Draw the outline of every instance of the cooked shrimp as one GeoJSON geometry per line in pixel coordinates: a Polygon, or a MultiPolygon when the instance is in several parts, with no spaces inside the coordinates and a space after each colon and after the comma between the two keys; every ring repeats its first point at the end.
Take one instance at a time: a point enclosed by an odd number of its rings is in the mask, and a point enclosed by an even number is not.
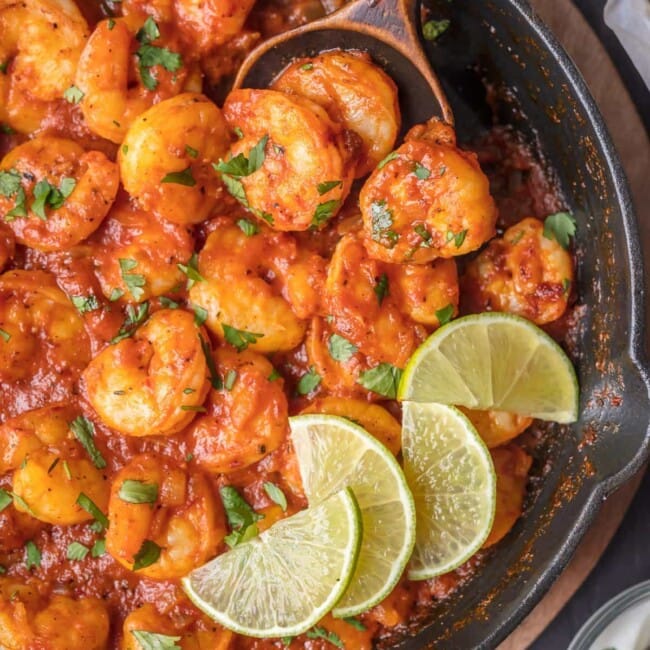
{"type": "Polygon", "coordinates": [[[223,388],[212,390],[208,401],[208,413],[199,417],[193,425],[190,434],[190,442],[195,460],[201,466],[212,472],[225,473],[246,467],[257,462],[266,455],[278,448],[285,439],[288,431],[288,406],[281,379],[272,378],[273,366],[266,358],[249,350],[240,353],[228,348],[219,348],[215,353],[217,369],[222,379],[223,388]]]}
{"type": "Polygon", "coordinates": [[[45,407],[25,412],[0,424],[0,475],[16,469],[22,464],[30,453],[47,446],[60,447],[70,440],[70,423],[80,415],[80,410],[70,403],[59,403],[49,405],[45,407]]]}
{"type": "Polygon", "coordinates": [[[384,407],[358,399],[331,397],[316,398],[301,413],[319,413],[343,417],[350,420],[364,428],[387,447],[394,455],[398,454],[401,448],[401,425],[384,407]]]}
{"type": "Polygon", "coordinates": [[[413,264],[392,265],[385,265],[391,293],[404,312],[414,321],[429,326],[436,327],[440,326],[440,318],[444,315],[447,320],[458,313],[459,290],[456,264],[453,259],[440,259],[428,264],[417,265],[413,264]]]}
{"type": "Polygon", "coordinates": [[[231,129],[242,133],[242,137],[231,146],[231,157],[244,156],[248,161],[248,168],[244,170],[226,160],[219,165],[225,180],[231,179],[231,192],[258,216],[264,219],[275,229],[285,231],[299,231],[321,226],[337,213],[349,192],[354,173],[355,159],[340,127],[331,120],[323,108],[305,98],[269,90],[240,89],[231,92],[224,105],[224,114],[231,129]]]}
{"type": "Polygon", "coordinates": [[[489,536],[484,544],[484,548],[494,545],[506,535],[521,515],[525,496],[529,470],[532,463],[532,458],[518,446],[514,444],[492,449],[491,453],[497,477],[497,489],[496,510],[493,526],[489,536]]]}
{"type": "Polygon", "coordinates": [[[148,18],[145,28],[146,14],[136,23],[132,20],[118,18],[99,22],[89,39],[81,55],[76,75],[76,85],[84,93],[80,105],[87,125],[95,133],[116,143],[122,142],[130,126],[139,115],[155,104],[189,90],[200,91],[201,83],[193,64],[181,58],[179,40],[171,29],[148,18]],[[153,61],[153,66],[144,64],[153,61]]]}
{"type": "Polygon", "coordinates": [[[464,310],[472,312],[501,311],[517,314],[540,325],[556,320],[565,312],[574,275],[573,264],[570,254],[554,239],[544,237],[544,224],[535,218],[526,218],[506,231],[502,238],[494,239],[482,253],[469,264],[461,283],[464,310]]]}
{"type": "Polygon", "coordinates": [[[53,276],[41,271],[12,270],[0,275],[0,382],[5,388],[3,397],[0,401],[0,419],[10,417],[48,401],[62,400],[70,397],[74,385],[90,359],[90,344],[82,319],[65,294],[58,289],[53,276]],[[5,389],[9,386],[13,387],[11,393],[5,389]]]}
{"type": "Polygon", "coordinates": [[[82,598],[78,600],[55,593],[47,597],[42,595],[33,587],[17,583],[10,579],[1,579],[0,584],[0,646],[9,650],[41,649],[54,650],[103,650],[107,647],[109,630],[109,617],[106,607],[101,600],[94,598],[82,598]]]}
{"type": "Polygon", "coordinates": [[[72,440],[67,449],[60,452],[43,448],[31,452],[13,475],[13,491],[21,500],[16,501],[15,506],[17,510],[30,514],[41,521],[55,525],[70,525],[90,520],[92,516],[77,503],[80,492],[86,494],[101,510],[105,510],[108,503],[109,485],[107,479],[93,464],[90,460],[78,456],[81,451],[72,440]]]}
{"type": "Polygon", "coordinates": [[[0,123],[4,123],[23,133],[29,133],[37,130],[48,116],[54,114],[64,101],[63,94],[73,84],[76,67],[88,34],[88,26],[73,0],[0,0],[0,64],[7,67],[0,76],[0,123]]]}
{"type": "Polygon", "coordinates": [[[412,129],[404,142],[385,163],[373,172],[362,189],[360,199],[366,244],[372,257],[388,262],[401,263],[407,262],[424,263],[440,257],[447,258],[474,251],[494,235],[497,211],[489,190],[489,183],[479,166],[476,155],[456,148],[454,129],[433,119],[426,125],[412,129]]]}
{"type": "Polygon", "coordinates": [[[133,632],[144,631],[182,638],[177,642],[182,650],[229,650],[234,634],[230,631],[222,628],[215,623],[206,623],[207,630],[187,631],[187,625],[175,624],[168,615],[160,614],[152,604],[146,604],[131,613],[125,619],[122,630],[123,634],[119,650],[146,650],[138,641],[133,632]]]}
{"type": "MultiPolygon", "coordinates": [[[[295,249],[295,242],[287,235],[274,233],[264,230],[249,238],[238,226],[223,222],[212,232],[199,256],[199,272],[204,280],[195,283],[190,292],[190,300],[208,311],[206,326],[222,340],[229,340],[225,333],[230,328],[251,334],[248,344],[252,349],[261,352],[289,350],[297,346],[303,338],[306,328],[305,324],[296,314],[287,300],[282,297],[282,285],[278,271],[286,261],[287,247],[295,249]],[[276,251],[280,259],[274,260],[276,251]],[[268,283],[267,278],[273,278],[273,282],[268,283]]],[[[301,295],[296,284],[291,291],[294,297],[301,295]]],[[[307,285],[303,284],[304,292],[308,291],[307,285]]]]}
{"type": "Polygon", "coordinates": [[[187,227],[160,220],[148,213],[138,209],[126,201],[120,200],[112,209],[95,239],[98,245],[94,252],[96,271],[104,295],[108,298],[117,290],[127,297],[130,302],[140,302],[169,292],[187,279],[177,265],[189,259],[194,249],[194,241],[187,227]]]}
{"type": "Polygon", "coordinates": [[[15,253],[15,237],[12,231],[4,223],[0,223],[0,272],[13,257],[15,253]]]}
{"type": "Polygon", "coordinates": [[[354,176],[360,177],[370,173],[393,149],[400,127],[401,120],[396,86],[392,79],[373,63],[367,54],[359,52],[331,51],[312,58],[297,60],[288,67],[273,84],[273,89],[306,97],[324,108],[332,119],[360,136],[363,144],[354,176]]]}
{"type": "Polygon", "coordinates": [[[481,411],[473,410],[462,407],[458,407],[470,420],[487,446],[491,448],[496,447],[510,441],[525,431],[532,423],[532,418],[512,413],[492,410],[490,411],[481,411]]]}
{"type": "Polygon", "coordinates": [[[225,155],[229,144],[229,137],[225,121],[218,107],[203,95],[192,93],[184,93],[155,105],[134,120],[126,135],[118,156],[122,181],[126,190],[138,203],[143,210],[151,212],[158,217],[180,224],[198,223],[206,219],[218,201],[220,183],[210,163],[225,155]]]}
{"type": "Polygon", "coordinates": [[[200,473],[179,468],[177,461],[150,454],[136,457],[114,477],[109,504],[109,528],[106,534],[106,550],[122,565],[150,578],[164,580],[182,577],[215,555],[218,545],[227,532],[222,509],[213,496],[213,491],[205,477],[200,473]],[[140,568],[142,548],[159,548],[152,562],[140,568]]]}
{"type": "Polygon", "coordinates": [[[97,151],[85,152],[75,141],[45,136],[28,141],[9,152],[0,163],[0,174],[11,183],[10,192],[0,193],[0,213],[13,232],[18,242],[41,251],[56,251],[69,248],[87,237],[98,228],[113,202],[119,185],[119,168],[102,153],[97,151]]]}
{"type": "Polygon", "coordinates": [[[104,423],[121,433],[134,436],[167,435],[179,431],[190,423],[208,392],[207,367],[202,345],[207,336],[195,326],[193,314],[185,311],[165,309],[155,313],[134,335],[106,348],[90,362],[83,375],[87,397],[104,423]]]}

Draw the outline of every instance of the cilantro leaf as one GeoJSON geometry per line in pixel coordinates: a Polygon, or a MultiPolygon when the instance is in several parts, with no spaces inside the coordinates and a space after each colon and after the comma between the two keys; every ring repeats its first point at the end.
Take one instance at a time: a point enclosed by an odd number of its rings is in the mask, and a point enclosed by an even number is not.
{"type": "Polygon", "coordinates": [[[45,212],[46,203],[50,197],[50,193],[56,188],[50,184],[47,180],[40,180],[35,186],[33,190],[34,200],[31,205],[31,209],[41,220],[47,220],[47,216],[45,212]]]}
{"type": "Polygon", "coordinates": [[[335,181],[329,181],[318,184],[317,189],[318,192],[321,196],[329,192],[337,187],[344,185],[340,179],[335,181]]]}
{"type": "Polygon", "coordinates": [[[266,135],[249,151],[248,158],[242,153],[226,161],[222,160],[214,166],[215,170],[223,174],[236,177],[243,177],[248,176],[259,170],[263,164],[265,159],[265,150],[270,136],[266,135]]]}
{"type": "Polygon", "coordinates": [[[99,469],[104,469],[107,465],[105,460],[101,453],[97,448],[94,442],[94,434],[95,430],[93,422],[83,416],[79,416],[69,424],[70,429],[74,435],[84,448],[88,454],[95,467],[99,469]]]}
{"type": "Polygon", "coordinates": [[[21,176],[16,169],[11,169],[7,171],[0,171],[0,194],[8,198],[9,198],[16,194],[21,186],[21,176]]]}
{"type": "Polygon", "coordinates": [[[398,239],[398,235],[390,228],[393,224],[393,211],[387,207],[386,200],[375,201],[371,205],[371,227],[372,229],[371,236],[373,240],[390,248],[394,247],[398,239]]]}
{"type": "Polygon", "coordinates": [[[2,338],[5,343],[9,341],[11,338],[11,334],[5,330],[1,328],[0,329],[0,338],[2,338]]]}
{"type": "Polygon", "coordinates": [[[203,282],[205,280],[199,272],[198,269],[198,256],[195,251],[186,264],[177,264],[178,269],[188,277],[187,286],[188,291],[197,282],[203,282]]]}
{"type": "Polygon", "coordinates": [[[102,556],[105,552],[105,539],[98,539],[94,544],[91,550],[91,557],[96,558],[102,556]]]}
{"type": "Polygon", "coordinates": [[[152,45],[150,43],[160,37],[160,32],[157,23],[149,16],[143,26],[136,34],[136,38],[141,44],[136,53],[138,60],[140,75],[143,85],[149,90],[155,90],[158,85],[158,81],[151,73],[150,69],[154,66],[159,65],[170,72],[176,72],[183,66],[181,54],[173,52],[166,48],[152,45]]]}
{"type": "Polygon", "coordinates": [[[333,334],[329,339],[328,344],[328,349],[331,357],[335,360],[341,362],[346,362],[358,351],[358,347],[345,338],[337,334],[333,334]]]}
{"type": "Polygon", "coordinates": [[[362,373],[356,382],[367,389],[383,396],[389,399],[396,399],[397,391],[402,374],[402,370],[388,363],[382,363],[375,367],[362,373]]]}
{"type": "Polygon", "coordinates": [[[424,180],[428,179],[431,175],[431,171],[419,162],[415,162],[414,170],[413,172],[419,180],[424,180]]]}
{"type": "Polygon", "coordinates": [[[66,555],[68,560],[79,561],[84,560],[90,551],[90,549],[84,545],[76,541],[72,541],[68,546],[66,555]]]}
{"type": "Polygon", "coordinates": [[[136,640],[142,650],[181,650],[181,646],[176,643],[181,640],[181,636],[172,636],[141,630],[132,630],[131,633],[136,640]]]}
{"type": "Polygon", "coordinates": [[[418,224],[412,229],[419,235],[424,242],[420,246],[428,247],[432,238],[431,234],[427,231],[426,227],[422,224],[418,224]]]}
{"type": "Polygon", "coordinates": [[[208,311],[200,305],[193,304],[192,308],[194,312],[194,321],[197,327],[201,327],[207,319],[208,315],[208,311]]]}
{"type": "Polygon", "coordinates": [[[383,302],[383,301],[388,294],[388,277],[386,273],[383,273],[377,280],[374,288],[373,289],[377,297],[380,306],[383,302]]]}
{"type": "Polygon", "coordinates": [[[145,540],[139,550],[134,557],[133,571],[135,571],[150,566],[158,561],[162,549],[152,540],[145,540]]]}
{"type": "Polygon", "coordinates": [[[146,284],[146,280],[144,276],[140,274],[132,274],[128,272],[132,270],[139,264],[136,260],[119,258],[118,262],[120,267],[122,277],[134,300],[139,301],[145,293],[143,288],[146,284]]]}
{"type": "Polygon", "coordinates": [[[12,497],[9,492],[5,490],[0,488],[0,512],[7,508],[13,501],[12,497]]]}
{"type": "Polygon", "coordinates": [[[216,390],[222,390],[223,384],[220,375],[219,376],[209,343],[199,334],[199,338],[202,350],[210,376],[210,380],[212,387],[216,390]]]}
{"type": "Polygon", "coordinates": [[[269,498],[275,503],[280,506],[283,512],[286,512],[288,506],[286,497],[284,493],[278,486],[271,482],[264,482],[263,485],[265,491],[269,498]]]}
{"type": "Polygon", "coordinates": [[[245,330],[240,330],[226,324],[222,324],[225,340],[239,352],[247,349],[250,344],[254,344],[258,339],[263,337],[265,334],[249,332],[245,330]]]}
{"type": "Polygon", "coordinates": [[[82,100],[85,95],[77,86],[72,85],[66,89],[63,94],[63,98],[67,101],[72,104],[78,104],[82,100]]]}
{"type": "Polygon", "coordinates": [[[166,296],[160,296],[159,301],[162,306],[169,309],[176,309],[180,308],[180,303],[173,300],[166,296]]]}
{"type": "Polygon", "coordinates": [[[450,25],[450,20],[446,19],[441,20],[429,20],[424,24],[422,29],[424,38],[429,41],[434,41],[446,31],[450,25]]]}
{"type": "Polygon", "coordinates": [[[136,33],[136,39],[142,43],[148,43],[160,37],[160,32],[157,24],[153,18],[150,15],[145,21],[142,28],[136,33]]]}
{"type": "Polygon", "coordinates": [[[120,487],[118,494],[119,498],[123,501],[134,504],[154,504],[158,498],[159,489],[157,484],[130,479],[125,479],[120,487]]]}
{"type": "Polygon", "coordinates": [[[331,218],[339,207],[341,202],[337,198],[329,201],[319,204],[316,209],[310,225],[315,228],[319,227],[331,218]]]}
{"type": "Polygon", "coordinates": [[[196,159],[200,152],[189,145],[186,144],[185,149],[185,151],[190,158],[196,159]]]}
{"type": "Polygon", "coordinates": [[[453,240],[456,248],[460,248],[463,244],[466,238],[468,231],[469,230],[465,229],[456,233],[450,230],[446,232],[446,241],[449,242],[453,240]]]}
{"type": "Polygon", "coordinates": [[[576,222],[573,216],[567,212],[559,212],[547,217],[544,222],[543,236],[548,239],[554,239],[565,249],[569,248],[571,237],[575,236],[576,230],[576,222]]]}
{"type": "Polygon", "coordinates": [[[320,375],[317,373],[312,365],[307,373],[302,376],[297,385],[297,392],[301,395],[307,395],[316,389],[320,384],[322,379],[320,375]]]}
{"type": "Polygon", "coordinates": [[[77,498],[76,503],[93,517],[101,530],[109,528],[109,522],[106,516],[89,497],[82,492],[77,498]]]}
{"type": "Polygon", "coordinates": [[[193,176],[191,167],[187,167],[185,170],[178,172],[171,172],[167,174],[162,178],[161,183],[172,183],[190,187],[194,187],[196,185],[196,181],[193,176]]]}
{"type": "Polygon", "coordinates": [[[451,303],[445,307],[438,310],[436,310],[435,314],[439,322],[439,325],[442,326],[448,323],[452,319],[454,312],[454,307],[451,303]]]}
{"type": "Polygon", "coordinates": [[[357,630],[361,631],[365,631],[367,629],[365,625],[360,621],[357,619],[353,617],[344,617],[343,620],[357,630]]]}
{"type": "Polygon", "coordinates": [[[247,219],[242,218],[237,221],[238,226],[247,237],[251,237],[259,232],[259,226],[253,222],[247,219]]]}
{"type": "Polygon", "coordinates": [[[100,305],[95,295],[92,294],[87,296],[71,296],[71,301],[80,314],[90,312],[99,309],[100,305]]]}
{"type": "Polygon", "coordinates": [[[25,565],[28,570],[34,567],[40,567],[41,561],[41,553],[40,551],[33,541],[30,540],[25,543],[25,565]]]}
{"type": "Polygon", "coordinates": [[[232,390],[233,387],[237,378],[238,374],[236,370],[229,370],[225,377],[224,382],[224,388],[229,391],[232,390]]]}
{"type": "Polygon", "coordinates": [[[220,495],[231,531],[232,532],[223,539],[232,548],[242,542],[255,537],[258,533],[256,522],[264,518],[264,515],[256,513],[240,494],[237,489],[231,486],[222,486],[219,490],[220,495]]]}
{"type": "Polygon", "coordinates": [[[145,302],[138,305],[137,308],[130,304],[126,306],[126,319],[119,331],[117,335],[110,340],[110,344],[115,344],[123,340],[132,336],[135,332],[138,326],[144,322],[147,319],[149,310],[149,302],[145,302]]]}
{"type": "Polygon", "coordinates": [[[390,153],[377,165],[377,169],[380,170],[384,168],[387,164],[396,159],[399,158],[399,153],[395,151],[394,151],[390,153]]]}
{"type": "Polygon", "coordinates": [[[315,626],[310,630],[306,633],[307,638],[312,639],[317,639],[321,638],[327,641],[336,647],[342,649],[345,647],[341,639],[335,632],[331,631],[319,626],[315,626]]]}

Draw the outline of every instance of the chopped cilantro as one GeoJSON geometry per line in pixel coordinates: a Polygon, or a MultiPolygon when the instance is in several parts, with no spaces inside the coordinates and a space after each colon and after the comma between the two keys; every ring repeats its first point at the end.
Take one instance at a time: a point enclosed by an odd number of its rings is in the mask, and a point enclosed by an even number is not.
{"type": "Polygon", "coordinates": [[[333,216],[340,205],[340,200],[335,199],[324,202],[318,205],[312,219],[311,226],[315,228],[319,227],[326,222],[333,216]]]}
{"type": "Polygon", "coordinates": [[[284,493],[278,486],[271,482],[264,482],[263,485],[265,491],[269,498],[275,503],[280,506],[283,512],[286,512],[288,506],[286,497],[284,493]]]}
{"type": "Polygon", "coordinates": [[[40,567],[41,563],[41,553],[40,551],[33,541],[30,540],[25,543],[25,565],[28,570],[34,567],[40,567]]]}
{"type": "Polygon", "coordinates": [[[256,513],[240,494],[237,489],[231,486],[222,486],[219,490],[220,495],[231,531],[232,532],[223,539],[231,548],[258,535],[258,530],[256,522],[264,518],[264,515],[256,513]]]}
{"type": "Polygon", "coordinates": [[[447,231],[446,237],[446,241],[449,242],[453,240],[456,248],[460,248],[463,244],[466,238],[468,231],[469,230],[465,229],[455,234],[452,230],[447,231]]]}
{"type": "Polygon", "coordinates": [[[136,640],[139,646],[143,650],[181,650],[181,646],[176,643],[181,640],[181,636],[173,636],[141,630],[132,630],[131,633],[136,640]]]}
{"type": "Polygon", "coordinates": [[[194,252],[186,264],[177,264],[178,269],[188,277],[187,286],[188,291],[197,282],[201,282],[205,280],[198,271],[198,256],[194,252]]]}
{"type": "Polygon", "coordinates": [[[334,181],[329,181],[318,184],[317,188],[319,195],[323,195],[329,192],[337,187],[344,185],[341,180],[336,180],[334,181]]]}
{"type": "Polygon", "coordinates": [[[380,306],[383,302],[383,301],[388,294],[388,277],[386,273],[384,273],[376,280],[376,284],[373,289],[377,297],[380,306]]]}
{"type": "Polygon", "coordinates": [[[208,315],[208,311],[200,305],[193,304],[192,308],[194,312],[194,321],[197,327],[201,327],[207,319],[208,315]]]}
{"type": "Polygon", "coordinates": [[[445,32],[446,32],[450,25],[450,20],[446,19],[441,20],[429,20],[424,24],[422,29],[424,38],[429,41],[434,41],[438,38],[445,32]]]}
{"type": "Polygon", "coordinates": [[[0,512],[7,508],[12,502],[12,497],[10,493],[5,490],[0,488],[0,512]]]}
{"type": "Polygon", "coordinates": [[[103,469],[107,466],[106,462],[101,453],[97,448],[94,442],[94,434],[95,430],[93,422],[83,416],[79,416],[69,424],[70,429],[86,451],[94,465],[99,469],[103,469]]]}
{"type": "Polygon", "coordinates": [[[315,626],[306,633],[307,638],[312,639],[323,639],[338,648],[342,649],[345,647],[340,637],[334,632],[319,626],[315,626]]]}
{"type": "Polygon", "coordinates": [[[67,550],[67,559],[74,561],[79,561],[84,560],[90,551],[90,549],[84,545],[77,541],[73,541],[68,545],[67,550]]]}
{"type": "Polygon", "coordinates": [[[85,95],[77,86],[72,85],[66,89],[63,94],[63,98],[67,101],[72,104],[78,104],[82,100],[85,95]]]}
{"type": "Polygon", "coordinates": [[[236,370],[230,370],[226,375],[224,381],[224,388],[229,391],[232,390],[237,378],[238,374],[236,370]]]}
{"type": "Polygon", "coordinates": [[[192,187],[196,186],[196,181],[193,176],[191,167],[189,167],[179,172],[172,172],[168,173],[162,178],[161,183],[172,183],[192,187]]]}
{"type": "Polygon", "coordinates": [[[109,522],[106,516],[87,495],[86,496],[82,491],[77,498],[76,503],[93,517],[101,529],[107,529],[109,526],[109,522]]]}
{"type": "Polygon", "coordinates": [[[142,298],[145,293],[143,287],[146,287],[146,280],[144,276],[140,274],[133,274],[128,272],[132,270],[138,265],[138,261],[131,259],[124,259],[122,258],[118,260],[123,280],[135,300],[138,301],[142,298]]]}
{"type": "Polygon", "coordinates": [[[100,305],[95,295],[92,294],[87,296],[71,296],[71,301],[80,314],[90,312],[99,309],[100,305]]]}
{"type": "Polygon", "coordinates": [[[360,374],[357,383],[368,390],[372,391],[389,399],[396,399],[397,391],[402,374],[402,370],[388,363],[382,363],[377,366],[360,374]]]}
{"type": "Polygon", "coordinates": [[[222,381],[220,376],[218,373],[209,343],[199,334],[199,338],[201,346],[206,362],[210,376],[210,380],[212,387],[216,390],[220,390],[222,387],[222,381]]]}
{"type": "Polygon", "coordinates": [[[315,370],[312,365],[307,373],[304,374],[298,382],[297,389],[298,394],[303,395],[307,395],[316,389],[321,382],[322,378],[315,370]]]}
{"type": "Polygon", "coordinates": [[[118,300],[119,299],[124,295],[124,291],[120,289],[116,288],[113,288],[109,297],[109,301],[113,302],[118,300]]]}
{"type": "Polygon", "coordinates": [[[104,538],[96,540],[91,549],[91,557],[96,558],[102,556],[105,552],[105,540],[104,538]]]}
{"type": "Polygon", "coordinates": [[[250,344],[254,344],[260,338],[261,338],[265,335],[261,333],[254,333],[237,329],[229,325],[222,323],[222,326],[225,340],[239,352],[247,349],[250,344]]]}
{"type": "Polygon", "coordinates": [[[2,338],[4,342],[8,342],[11,338],[11,334],[5,330],[1,328],[0,329],[0,338],[2,338]]]}
{"type": "Polygon", "coordinates": [[[154,504],[158,498],[159,490],[158,485],[154,483],[147,483],[142,481],[130,479],[125,479],[120,487],[118,494],[119,498],[123,501],[134,504],[154,504]]]}
{"type": "Polygon", "coordinates": [[[357,619],[353,617],[345,617],[343,620],[354,628],[359,631],[364,631],[367,629],[363,623],[357,619]]]}
{"type": "Polygon", "coordinates": [[[309,71],[313,70],[314,66],[315,65],[311,62],[308,62],[300,66],[300,69],[303,71],[309,71]]]}
{"type": "Polygon", "coordinates": [[[341,362],[346,362],[358,351],[358,347],[345,338],[337,334],[333,334],[329,339],[328,344],[328,349],[331,357],[335,360],[341,362]]]}
{"type": "Polygon", "coordinates": [[[247,219],[242,218],[237,221],[238,226],[247,237],[251,237],[259,232],[259,226],[253,222],[247,219]]]}
{"type": "Polygon", "coordinates": [[[273,382],[277,379],[281,378],[281,374],[274,368],[270,375],[267,378],[269,382],[273,382]]]}
{"type": "Polygon", "coordinates": [[[436,310],[435,314],[439,322],[440,326],[447,324],[452,318],[454,313],[454,307],[451,303],[445,307],[438,310],[436,310]]]}
{"type": "Polygon", "coordinates": [[[548,239],[555,239],[564,249],[568,249],[570,244],[570,238],[576,235],[576,222],[573,216],[567,212],[558,212],[547,217],[544,222],[543,236],[548,239]]]}
{"type": "Polygon", "coordinates": [[[135,332],[138,326],[142,324],[147,319],[149,311],[149,302],[145,302],[137,305],[137,308],[130,304],[126,308],[126,319],[119,331],[117,335],[110,340],[110,344],[115,344],[123,340],[132,336],[135,332]]]}
{"type": "Polygon", "coordinates": [[[177,72],[183,65],[182,58],[180,54],[173,52],[166,48],[152,45],[150,43],[160,37],[160,32],[156,23],[150,16],[145,22],[143,26],[137,33],[136,38],[141,44],[136,52],[141,80],[146,89],[153,91],[158,87],[158,80],[151,74],[151,67],[159,65],[170,72],[177,72]]]}
{"type": "Polygon", "coordinates": [[[415,161],[414,169],[413,173],[414,173],[416,177],[420,180],[424,180],[428,179],[431,175],[431,171],[420,163],[415,161]]]}
{"type": "Polygon", "coordinates": [[[394,151],[390,153],[377,165],[377,169],[380,170],[384,168],[387,164],[396,159],[399,158],[399,153],[395,151],[394,151]]]}
{"type": "Polygon", "coordinates": [[[47,207],[54,209],[60,208],[64,203],[65,199],[69,197],[76,185],[76,180],[73,178],[63,178],[59,188],[57,188],[44,179],[36,183],[33,191],[34,199],[30,209],[42,220],[47,220],[47,216],[45,211],[47,207]]]}
{"type": "Polygon", "coordinates": [[[199,153],[197,149],[195,149],[189,145],[185,145],[185,150],[188,156],[194,159],[198,157],[199,153]]]}
{"type": "Polygon", "coordinates": [[[153,540],[145,540],[139,550],[134,557],[133,571],[136,571],[152,565],[159,560],[161,549],[153,540]]]}
{"type": "Polygon", "coordinates": [[[165,296],[160,296],[159,301],[162,306],[169,309],[176,309],[180,308],[180,303],[177,302],[165,296]]]}
{"type": "Polygon", "coordinates": [[[420,236],[423,241],[421,245],[426,247],[430,245],[430,242],[432,238],[431,234],[427,231],[426,227],[422,224],[418,224],[413,228],[416,233],[420,236]]]}

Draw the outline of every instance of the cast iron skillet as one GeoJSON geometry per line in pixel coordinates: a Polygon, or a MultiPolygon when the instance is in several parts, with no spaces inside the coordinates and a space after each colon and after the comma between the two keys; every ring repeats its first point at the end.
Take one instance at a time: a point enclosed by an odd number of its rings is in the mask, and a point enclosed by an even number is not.
{"type": "MultiPolygon", "coordinates": [[[[450,598],[431,608],[427,617],[411,628],[409,637],[388,638],[380,645],[407,649],[424,648],[463,650],[494,647],[523,619],[563,569],[605,498],[640,468],[650,453],[650,378],[642,339],[645,319],[642,259],[634,214],[624,174],[599,113],[578,71],[546,27],[536,18],[525,0],[424,0],[434,19],[450,18],[451,28],[427,48],[428,56],[450,102],[461,142],[471,142],[491,125],[496,105],[487,101],[486,85],[497,89],[496,116],[500,123],[512,125],[533,145],[555,174],[568,206],[577,219],[578,284],[582,316],[576,338],[574,358],[581,386],[581,420],[571,427],[552,426],[533,467],[532,490],[525,515],[498,546],[477,576],[450,598]]],[[[437,111],[413,85],[400,89],[402,104],[427,116],[437,111]]],[[[319,43],[309,42],[309,49],[359,46],[357,35],[339,44],[330,32],[319,43]]],[[[270,64],[246,78],[246,85],[267,86],[266,71],[278,68],[270,64]]],[[[292,40],[294,51],[282,50],[284,57],[306,55],[304,39],[292,40]]]]}
{"type": "Polygon", "coordinates": [[[644,337],[645,324],[643,263],[635,218],[625,176],[600,114],[579,72],[550,32],[534,14],[525,0],[430,0],[424,3],[435,19],[450,18],[452,27],[438,40],[427,46],[427,53],[449,99],[461,141],[471,141],[488,126],[492,117],[484,82],[501,89],[496,107],[498,120],[521,131],[554,170],[567,203],[577,220],[578,284],[584,315],[576,342],[576,362],[581,388],[581,420],[571,427],[554,426],[533,469],[533,491],[524,517],[498,546],[477,577],[450,598],[431,610],[429,617],[398,647],[447,649],[492,648],[507,636],[535,605],[564,568],[604,499],[639,469],[650,454],[650,383],[644,337]]]}

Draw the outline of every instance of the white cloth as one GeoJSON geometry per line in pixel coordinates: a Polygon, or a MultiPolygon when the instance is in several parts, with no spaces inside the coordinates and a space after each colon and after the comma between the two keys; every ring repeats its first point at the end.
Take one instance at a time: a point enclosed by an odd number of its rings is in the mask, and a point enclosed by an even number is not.
{"type": "Polygon", "coordinates": [[[648,88],[650,88],[650,0],[608,0],[604,10],[604,20],[607,26],[613,30],[635,65],[648,88]]]}

